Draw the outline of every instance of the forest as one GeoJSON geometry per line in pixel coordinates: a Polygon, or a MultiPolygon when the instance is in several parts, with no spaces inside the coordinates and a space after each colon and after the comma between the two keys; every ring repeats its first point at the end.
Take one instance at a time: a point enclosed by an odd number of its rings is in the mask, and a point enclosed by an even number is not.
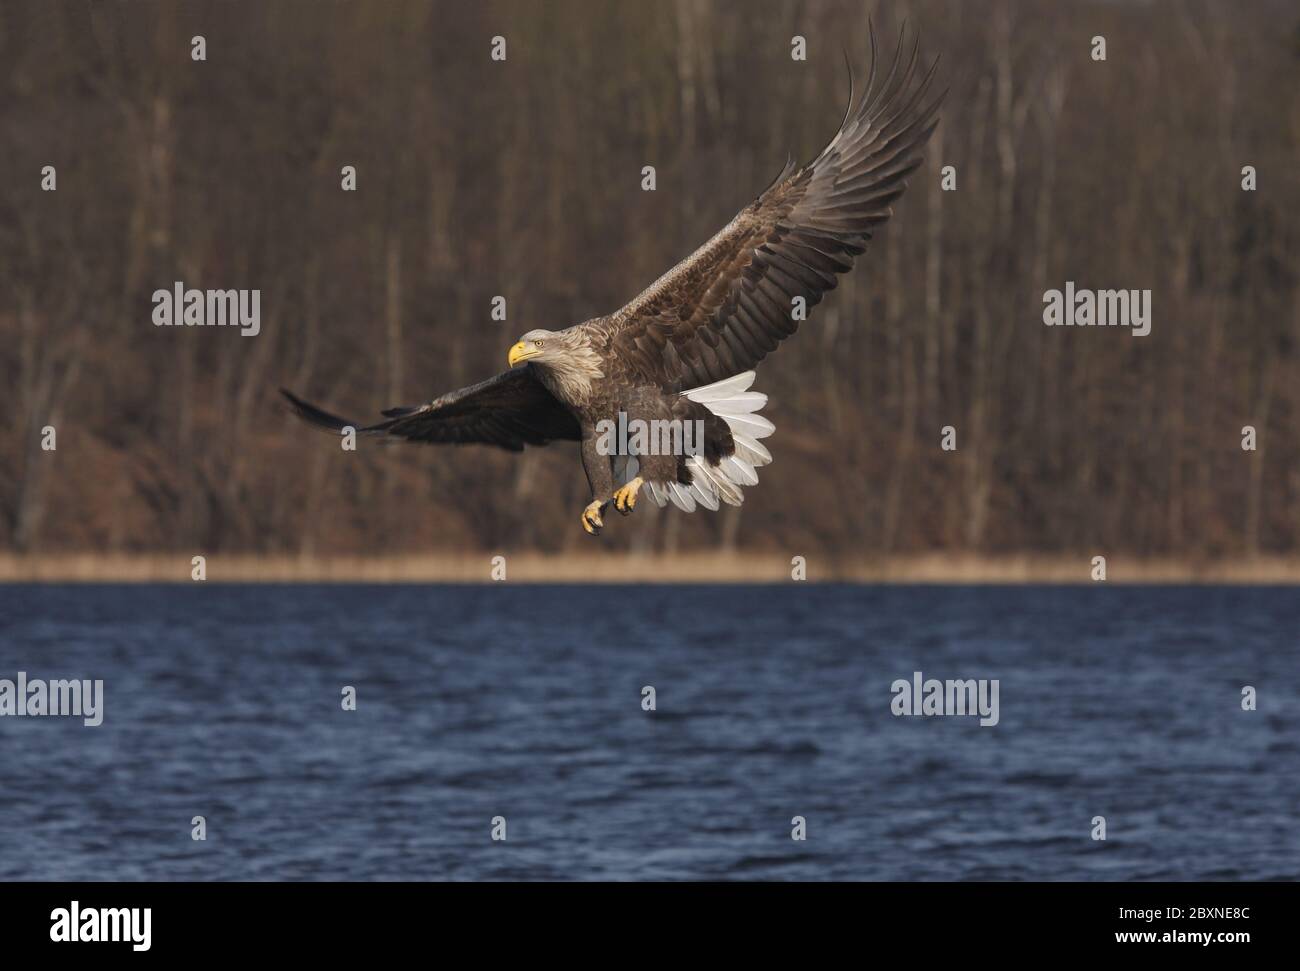
{"type": "Polygon", "coordinates": [[[1300,532],[1300,10],[1289,0],[1128,2],[1022,0],[561,2],[9,2],[0,7],[0,474],[0,551],[21,554],[192,551],[329,556],[471,551],[819,551],[847,555],[1124,552],[1184,559],[1295,554],[1300,532]],[[854,79],[867,75],[869,16],[887,57],[903,24],[949,92],[925,162],[855,268],[758,371],[774,458],[741,508],[687,515],[644,504],[593,540],[578,525],[588,488],[572,442],[514,454],[482,447],[362,447],[351,453],[288,414],[280,386],[358,418],[426,400],[504,370],[507,348],[532,327],[558,328],[616,310],[755,199],[791,156],[807,162],[837,129],[854,79]],[[153,293],[178,286],[260,293],[260,328],[155,326],[153,293]],[[1149,328],[1044,326],[1044,295],[1066,287],[1149,292],[1149,328]]]}

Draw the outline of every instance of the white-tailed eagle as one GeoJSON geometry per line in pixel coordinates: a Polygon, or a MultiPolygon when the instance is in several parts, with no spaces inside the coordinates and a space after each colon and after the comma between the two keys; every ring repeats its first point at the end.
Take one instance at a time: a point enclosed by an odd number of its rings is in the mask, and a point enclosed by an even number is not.
{"type": "Polygon", "coordinates": [[[385,420],[365,427],[338,417],[283,391],[297,414],[313,424],[337,431],[352,426],[358,433],[433,443],[485,443],[516,451],[561,440],[578,441],[592,494],[580,520],[587,533],[600,533],[607,504],[630,514],[643,487],[661,508],[670,501],[685,511],[743,502],[742,488],[758,483],[756,469],[772,460],[762,441],[775,427],[758,413],[767,396],[749,390],[756,365],[797,329],[800,318],[849,270],[878,225],[888,220],[934,129],[942,96],[926,99],[938,61],[918,79],[916,45],[904,56],[902,34],[889,72],[878,80],[875,39],[866,91],[856,103],[853,92],[839,131],[812,163],[796,170],[790,161],[770,187],[706,243],[617,312],[558,331],[531,330],[508,350],[508,371],[420,406],[385,410],[385,420]]]}

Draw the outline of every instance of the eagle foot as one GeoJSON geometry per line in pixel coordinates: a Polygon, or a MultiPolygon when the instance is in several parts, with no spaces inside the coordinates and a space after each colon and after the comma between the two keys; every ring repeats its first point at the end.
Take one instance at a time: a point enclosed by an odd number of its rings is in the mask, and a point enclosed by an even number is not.
{"type": "Polygon", "coordinates": [[[591,535],[599,535],[603,527],[602,512],[606,503],[597,500],[590,503],[584,510],[581,517],[584,530],[591,535]]]}
{"type": "Polygon", "coordinates": [[[615,491],[612,498],[617,511],[624,516],[631,514],[635,506],[639,491],[644,481],[642,477],[638,476],[619,489],[615,491]]]}

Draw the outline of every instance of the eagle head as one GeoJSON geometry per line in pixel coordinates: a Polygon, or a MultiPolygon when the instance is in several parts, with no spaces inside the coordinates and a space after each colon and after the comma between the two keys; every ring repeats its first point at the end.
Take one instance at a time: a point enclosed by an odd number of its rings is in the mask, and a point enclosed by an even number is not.
{"type": "Polygon", "coordinates": [[[508,351],[508,363],[511,368],[527,360],[539,360],[543,363],[547,363],[548,357],[553,361],[561,349],[560,335],[543,329],[536,329],[524,334],[508,351]]]}
{"type": "Polygon", "coordinates": [[[561,401],[576,405],[590,398],[593,380],[604,377],[603,360],[593,347],[590,339],[580,325],[558,332],[539,329],[527,332],[509,349],[508,362],[511,369],[527,360],[538,364],[535,376],[561,401]]]}

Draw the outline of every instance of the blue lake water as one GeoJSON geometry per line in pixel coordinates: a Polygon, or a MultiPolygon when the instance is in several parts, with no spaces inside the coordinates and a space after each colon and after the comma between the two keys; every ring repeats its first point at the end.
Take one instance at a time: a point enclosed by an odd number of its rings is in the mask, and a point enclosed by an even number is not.
{"type": "Polygon", "coordinates": [[[1027,588],[815,586],[770,587],[310,586],[0,586],[0,677],[103,679],[104,724],[92,729],[74,718],[0,717],[0,880],[606,879],[1005,880],[1300,879],[1300,590],[1285,588],[1027,588]],[[975,717],[895,717],[890,684],[919,670],[927,677],[999,680],[999,724],[982,728],[975,717]],[[207,841],[190,839],[193,816],[207,818],[207,841]],[[1241,710],[1244,685],[1258,691],[1258,711],[1241,710]],[[341,710],[342,686],[356,687],[357,710],[341,710]],[[806,818],[807,840],[791,840],[792,817],[806,818]],[[492,817],[506,818],[506,841],[491,840],[492,817]],[[1092,840],[1092,817],[1106,817],[1107,840],[1092,840]],[[655,687],[657,711],[641,709],[645,685],[655,687]]]}

